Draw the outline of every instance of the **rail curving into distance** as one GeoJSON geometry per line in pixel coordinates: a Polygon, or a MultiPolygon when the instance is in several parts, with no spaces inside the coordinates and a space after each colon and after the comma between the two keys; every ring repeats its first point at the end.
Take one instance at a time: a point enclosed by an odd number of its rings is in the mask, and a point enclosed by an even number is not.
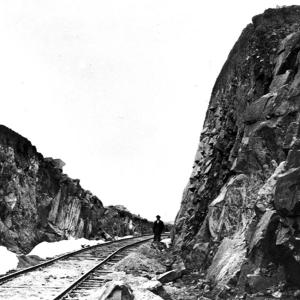
{"type": "Polygon", "coordinates": [[[117,262],[133,251],[141,244],[151,240],[153,235],[134,237],[87,247],[65,254],[31,267],[0,277],[0,299],[14,300],[25,299],[43,299],[48,300],[71,299],[79,299],[90,294],[92,290],[101,287],[105,282],[101,279],[101,275],[113,272],[108,269],[117,262]]]}

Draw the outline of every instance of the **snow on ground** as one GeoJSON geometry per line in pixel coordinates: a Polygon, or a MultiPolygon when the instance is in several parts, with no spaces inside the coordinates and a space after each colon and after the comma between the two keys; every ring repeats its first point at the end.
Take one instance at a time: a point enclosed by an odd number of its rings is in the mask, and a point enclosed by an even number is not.
{"type": "Polygon", "coordinates": [[[161,242],[165,244],[167,248],[169,248],[171,244],[171,238],[165,238],[167,239],[162,239],[161,242]]]}
{"type": "Polygon", "coordinates": [[[88,240],[83,238],[77,239],[72,238],[68,240],[63,240],[56,242],[43,242],[34,247],[33,250],[27,255],[36,255],[44,259],[50,258],[70,252],[74,251],[79,250],[85,246],[92,246],[98,244],[105,243],[105,241],[101,240],[88,240]]]}
{"type": "Polygon", "coordinates": [[[0,246],[0,274],[4,274],[11,270],[16,269],[18,264],[18,259],[16,254],[8,250],[7,249],[6,247],[2,246],[0,246]]]}
{"type": "Polygon", "coordinates": [[[133,238],[133,235],[128,235],[126,236],[119,237],[117,236],[116,235],[115,240],[120,240],[128,238],[133,238]]]}

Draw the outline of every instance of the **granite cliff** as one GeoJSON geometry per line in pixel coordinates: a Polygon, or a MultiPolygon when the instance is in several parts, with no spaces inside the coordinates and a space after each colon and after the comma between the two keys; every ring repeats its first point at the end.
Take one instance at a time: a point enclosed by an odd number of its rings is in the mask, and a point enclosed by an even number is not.
{"type": "Polygon", "coordinates": [[[62,172],[64,164],[60,159],[44,158],[28,140],[5,126],[0,125],[0,245],[6,246],[12,251],[27,253],[37,244],[43,241],[55,241],[72,237],[99,238],[110,235],[123,235],[143,232],[144,233],[151,232],[151,223],[140,217],[132,214],[123,207],[119,206],[104,207],[100,199],[90,192],[82,188],[78,179],[72,179],[62,172]]]}
{"type": "Polygon", "coordinates": [[[207,279],[218,288],[238,287],[253,293],[286,283],[300,287],[300,5],[275,9],[268,9],[262,14],[254,17],[251,24],[246,27],[231,51],[219,75],[213,88],[191,175],[185,190],[173,231],[173,242],[188,268],[207,271],[207,279]]]}

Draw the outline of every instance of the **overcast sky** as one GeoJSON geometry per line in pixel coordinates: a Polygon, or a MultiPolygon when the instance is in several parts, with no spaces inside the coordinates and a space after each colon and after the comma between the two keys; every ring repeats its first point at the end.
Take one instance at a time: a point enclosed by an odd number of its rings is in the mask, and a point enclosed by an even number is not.
{"type": "Polygon", "coordinates": [[[2,41],[0,49],[0,76],[1,122],[29,139],[43,155],[62,159],[66,164],[65,173],[74,178],[79,178],[83,187],[90,190],[102,200],[104,205],[119,204],[125,205],[130,211],[152,219],[159,213],[164,220],[173,220],[180,206],[181,196],[189,177],[212,87],[217,76],[230,50],[244,28],[251,20],[252,16],[277,5],[300,4],[300,1],[240,1],[112,0],[0,0],[0,34],[2,41]]]}

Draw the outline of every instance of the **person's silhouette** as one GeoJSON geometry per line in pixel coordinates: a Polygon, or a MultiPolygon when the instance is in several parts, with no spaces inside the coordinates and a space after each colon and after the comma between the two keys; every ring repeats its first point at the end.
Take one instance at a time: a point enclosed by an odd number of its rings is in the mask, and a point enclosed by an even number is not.
{"type": "Polygon", "coordinates": [[[161,235],[164,230],[164,223],[160,220],[160,216],[158,214],[156,217],[156,221],[154,221],[153,228],[154,237],[154,241],[158,241],[158,243],[161,239],[161,235]]]}

